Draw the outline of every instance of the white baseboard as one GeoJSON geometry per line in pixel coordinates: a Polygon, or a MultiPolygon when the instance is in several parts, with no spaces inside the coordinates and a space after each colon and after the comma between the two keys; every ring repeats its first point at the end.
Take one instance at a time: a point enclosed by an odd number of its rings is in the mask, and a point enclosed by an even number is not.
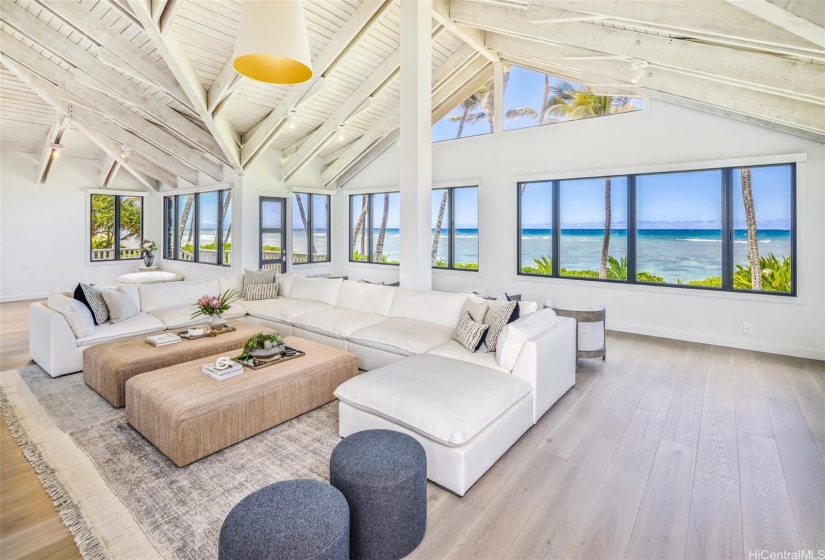
{"type": "Polygon", "coordinates": [[[45,293],[25,294],[12,295],[4,296],[0,296],[0,303],[14,302],[18,301],[33,300],[37,300],[44,299],[48,298],[48,292],[44,292],[45,293]]]}
{"type": "Polygon", "coordinates": [[[621,323],[613,323],[608,321],[607,328],[609,330],[677,340],[721,346],[797,357],[818,360],[825,360],[825,350],[796,347],[755,341],[751,342],[746,340],[696,333],[686,332],[621,323]]]}

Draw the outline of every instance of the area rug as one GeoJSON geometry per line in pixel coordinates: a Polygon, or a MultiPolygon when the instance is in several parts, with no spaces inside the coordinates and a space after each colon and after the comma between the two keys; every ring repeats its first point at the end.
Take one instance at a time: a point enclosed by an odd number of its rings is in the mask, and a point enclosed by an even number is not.
{"type": "Polygon", "coordinates": [[[0,373],[0,407],[13,434],[40,477],[85,558],[145,558],[194,559],[217,558],[217,543],[221,524],[232,507],[246,495],[273,482],[296,478],[328,479],[329,456],[338,441],[337,406],[334,402],[180,469],[125,422],[124,409],[115,409],[83,382],[81,373],[52,379],[37,365],[0,373]]]}

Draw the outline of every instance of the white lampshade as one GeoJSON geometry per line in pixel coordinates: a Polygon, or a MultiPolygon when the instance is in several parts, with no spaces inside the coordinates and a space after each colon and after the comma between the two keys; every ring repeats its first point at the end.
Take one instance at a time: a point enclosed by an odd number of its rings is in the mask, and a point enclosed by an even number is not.
{"type": "Polygon", "coordinates": [[[240,74],[258,81],[281,84],[296,84],[309,80],[312,76],[310,53],[303,8],[301,0],[244,0],[239,30],[233,55],[233,67],[240,74]]]}

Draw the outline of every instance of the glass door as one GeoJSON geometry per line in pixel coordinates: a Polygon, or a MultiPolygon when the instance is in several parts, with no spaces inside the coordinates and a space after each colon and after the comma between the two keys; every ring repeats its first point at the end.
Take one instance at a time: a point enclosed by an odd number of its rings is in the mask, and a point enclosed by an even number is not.
{"type": "Polygon", "coordinates": [[[275,269],[282,273],[286,272],[286,198],[272,197],[260,197],[259,230],[259,260],[261,269],[275,269]]]}

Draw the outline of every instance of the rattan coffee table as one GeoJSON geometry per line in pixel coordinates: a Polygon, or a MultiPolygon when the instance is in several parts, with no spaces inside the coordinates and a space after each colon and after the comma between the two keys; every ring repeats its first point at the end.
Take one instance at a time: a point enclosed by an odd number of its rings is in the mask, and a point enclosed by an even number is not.
{"type": "Polygon", "coordinates": [[[334,400],[333,391],[342,383],[358,374],[358,361],[356,356],[340,349],[295,337],[286,337],[286,345],[305,352],[305,356],[256,370],[245,368],[242,374],[219,381],[201,373],[202,365],[216,359],[220,354],[207,357],[136,376],[126,383],[126,421],[178,466],[184,466],[334,400]]]}
{"type": "Polygon", "coordinates": [[[128,380],[137,375],[219,353],[227,353],[232,350],[239,350],[250,337],[263,330],[270,330],[257,325],[240,322],[231,323],[238,330],[213,337],[206,337],[195,340],[183,340],[178,343],[157,347],[151,346],[145,342],[146,335],[99,344],[85,349],[83,355],[83,381],[115,407],[123,407],[125,403],[125,385],[128,380]]]}

